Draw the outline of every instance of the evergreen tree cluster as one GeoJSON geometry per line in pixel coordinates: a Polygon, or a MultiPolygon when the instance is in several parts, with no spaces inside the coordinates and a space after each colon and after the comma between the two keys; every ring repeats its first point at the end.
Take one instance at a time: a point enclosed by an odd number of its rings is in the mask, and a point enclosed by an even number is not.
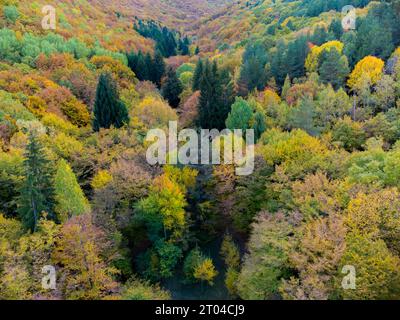
{"type": "Polygon", "coordinates": [[[231,109],[231,105],[233,104],[235,95],[232,77],[227,69],[219,69],[215,60],[213,63],[208,60],[205,61],[199,60],[196,67],[193,83],[194,90],[200,90],[201,92],[199,104],[199,124],[202,129],[216,129],[221,130],[225,128],[225,122],[231,109]]]}
{"type": "Polygon", "coordinates": [[[132,52],[127,54],[128,61],[128,65],[135,74],[137,78],[141,81],[151,81],[159,87],[161,86],[161,82],[166,70],[164,59],[160,51],[156,51],[156,52],[153,58],[150,53],[144,54],[140,51],[137,53],[132,52]]]}
{"type": "Polygon", "coordinates": [[[138,33],[144,37],[153,39],[156,43],[156,50],[160,51],[163,56],[168,58],[169,57],[179,55],[189,55],[189,50],[190,42],[187,36],[183,37],[178,32],[171,30],[164,26],[163,27],[158,23],[154,21],[150,20],[145,22],[140,19],[135,23],[134,28],[138,33]]]}
{"type": "Polygon", "coordinates": [[[167,100],[171,107],[176,108],[179,106],[180,102],[180,95],[183,91],[183,87],[175,72],[172,68],[168,68],[166,79],[163,85],[161,90],[163,97],[167,100]]]}
{"type": "Polygon", "coordinates": [[[293,79],[302,77],[306,75],[305,65],[305,61],[309,52],[308,36],[300,36],[294,40],[287,43],[279,40],[275,47],[270,43],[257,42],[253,44],[248,45],[243,55],[243,62],[238,83],[239,87],[239,95],[246,96],[255,89],[260,90],[265,88],[269,80],[273,79],[280,88],[283,84],[287,74],[293,79]]]}
{"type": "MultiPolygon", "coordinates": [[[[400,13],[395,9],[396,3],[392,2],[384,2],[375,5],[371,8],[366,16],[357,18],[356,25],[356,30],[354,30],[344,33],[339,19],[333,21],[330,26],[328,32],[320,30],[319,34],[320,41],[324,42],[335,39],[343,42],[345,46],[344,53],[347,57],[351,68],[353,68],[358,61],[369,55],[375,56],[386,60],[397,46],[400,44],[400,26],[398,22],[400,18],[400,13]]],[[[318,39],[314,38],[312,42],[318,45],[319,41],[313,41],[318,39]]]]}
{"type": "Polygon", "coordinates": [[[319,16],[321,13],[331,11],[329,10],[341,11],[346,5],[350,5],[354,7],[364,7],[368,5],[372,0],[305,0],[301,2],[300,8],[298,11],[299,16],[305,15],[311,17],[319,16]]]}
{"type": "Polygon", "coordinates": [[[238,82],[239,86],[239,95],[246,96],[247,94],[255,89],[262,90],[265,86],[268,76],[265,68],[267,61],[267,53],[265,45],[259,42],[254,43],[247,46],[245,51],[243,55],[243,63],[241,67],[240,77],[238,82]]]}
{"type": "Polygon", "coordinates": [[[96,98],[94,106],[94,114],[93,129],[98,132],[100,128],[104,128],[108,129],[112,126],[118,128],[122,127],[125,123],[129,122],[128,112],[125,105],[119,98],[116,86],[112,77],[109,73],[104,73],[100,75],[96,93],[96,98]]]}

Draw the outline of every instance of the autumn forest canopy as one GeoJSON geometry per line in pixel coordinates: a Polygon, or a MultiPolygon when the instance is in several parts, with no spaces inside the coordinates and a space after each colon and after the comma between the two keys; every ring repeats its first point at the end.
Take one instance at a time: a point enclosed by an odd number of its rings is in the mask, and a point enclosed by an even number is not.
{"type": "Polygon", "coordinates": [[[293,300],[400,299],[400,1],[338,0],[137,0],[117,1],[105,0],[53,1],[56,25],[43,28],[45,1],[0,0],[0,300],[30,299],[111,300],[226,299],[260,300],[277,299],[293,300]],[[145,159],[149,144],[146,137],[150,129],[167,130],[171,121],[177,121],[179,129],[254,130],[254,170],[251,175],[237,176],[234,165],[222,163],[213,165],[151,164],[145,159]],[[57,278],[55,288],[43,286],[43,267],[53,267],[57,278]],[[354,271],[354,287],[347,282],[343,279],[354,271]]]}

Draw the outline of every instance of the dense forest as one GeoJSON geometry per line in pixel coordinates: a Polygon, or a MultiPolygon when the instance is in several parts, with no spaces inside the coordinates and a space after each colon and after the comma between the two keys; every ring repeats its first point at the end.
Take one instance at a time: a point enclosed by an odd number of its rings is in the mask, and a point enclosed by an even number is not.
{"type": "Polygon", "coordinates": [[[338,0],[228,0],[153,1],[141,0],[113,1],[103,0],[53,1],[57,23],[54,29],[42,29],[44,1],[0,0],[0,299],[147,300],[187,299],[301,300],[400,299],[400,1],[338,0]],[[151,128],[167,130],[171,121],[178,121],[179,129],[255,130],[255,168],[251,175],[237,176],[234,164],[200,165],[150,165],[145,156],[150,144],[145,137],[151,128]],[[42,283],[48,267],[55,268],[56,286],[49,288],[42,283]],[[350,288],[342,284],[350,269],[355,271],[355,286],[350,288]],[[354,18],[354,27],[345,27],[344,20],[354,18]],[[349,4],[354,10],[341,12],[349,4]]]}

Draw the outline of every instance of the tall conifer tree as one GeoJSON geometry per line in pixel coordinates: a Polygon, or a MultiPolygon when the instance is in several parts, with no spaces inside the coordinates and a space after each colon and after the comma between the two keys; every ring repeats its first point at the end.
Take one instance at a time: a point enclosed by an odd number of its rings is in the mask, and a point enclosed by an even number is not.
{"type": "Polygon", "coordinates": [[[202,59],[199,59],[197,63],[193,78],[192,90],[195,91],[196,91],[200,89],[200,85],[201,77],[203,76],[204,72],[204,64],[202,59]]]}
{"type": "Polygon", "coordinates": [[[162,55],[161,52],[157,51],[156,51],[154,58],[153,65],[153,80],[155,84],[159,87],[161,86],[161,81],[166,71],[166,68],[164,60],[162,55]]]}
{"type": "Polygon", "coordinates": [[[123,103],[119,98],[116,86],[110,74],[108,73],[104,73],[100,76],[97,88],[95,104],[94,105],[94,113],[93,130],[98,131],[102,128],[109,128],[112,126],[119,128],[129,121],[128,111],[123,103]]]}
{"type": "Polygon", "coordinates": [[[164,84],[162,88],[162,93],[164,98],[168,101],[171,106],[171,107],[176,108],[179,106],[180,101],[180,97],[179,97],[183,90],[183,87],[175,72],[172,68],[169,68],[167,72],[167,77],[164,84]]]}
{"type": "Polygon", "coordinates": [[[44,150],[35,133],[31,133],[29,137],[29,142],[25,154],[24,166],[25,168],[25,178],[22,186],[20,192],[18,212],[25,227],[35,233],[40,218],[43,213],[47,213],[49,218],[54,218],[53,211],[54,201],[53,178],[54,173],[49,159],[47,158],[44,150]]]}
{"type": "Polygon", "coordinates": [[[200,84],[200,89],[201,93],[199,103],[199,124],[204,129],[216,129],[221,130],[225,128],[225,122],[230,110],[230,98],[225,101],[223,100],[224,94],[223,95],[224,88],[221,81],[221,77],[216,62],[212,64],[207,60],[204,66],[203,76],[201,77],[200,84]]]}

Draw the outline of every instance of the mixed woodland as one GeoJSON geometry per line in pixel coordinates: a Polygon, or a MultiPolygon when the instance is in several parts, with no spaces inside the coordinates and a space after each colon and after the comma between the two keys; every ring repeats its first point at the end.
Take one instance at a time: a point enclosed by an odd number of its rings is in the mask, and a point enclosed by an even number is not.
{"type": "Polygon", "coordinates": [[[158,300],[192,298],[321,300],[364,299],[400,299],[400,1],[326,0],[144,1],[70,0],[54,1],[58,22],[55,30],[42,30],[44,1],[0,0],[0,299],[158,300]],[[167,129],[170,121],[178,121],[180,129],[255,129],[255,171],[249,176],[237,176],[234,165],[150,165],[146,160],[148,130],[156,128],[167,129]],[[51,265],[57,272],[57,289],[42,288],[42,267],[51,265]],[[355,266],[357,288],[349,290],[342,287],[344,266],[355,266]],[[342,8],[347,5],[355,7],[355,29],[342,28],[342,8]]]}

